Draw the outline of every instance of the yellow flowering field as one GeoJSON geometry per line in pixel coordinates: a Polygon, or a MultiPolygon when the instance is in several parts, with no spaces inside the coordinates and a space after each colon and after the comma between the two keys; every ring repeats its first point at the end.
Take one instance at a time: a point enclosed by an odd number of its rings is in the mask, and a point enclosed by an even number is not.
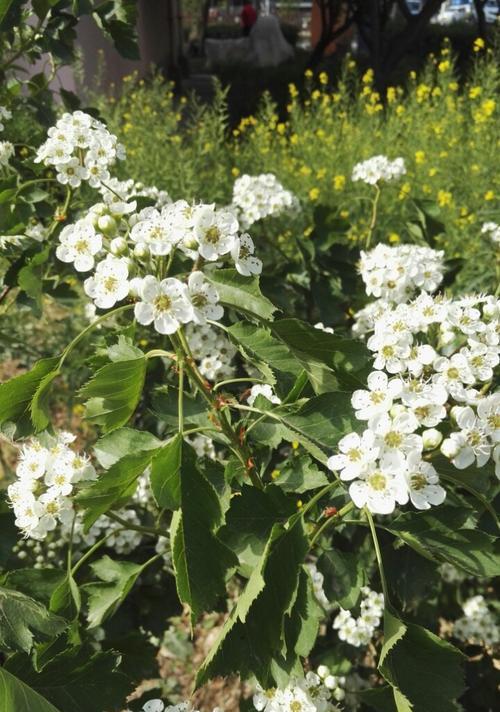
{"type": "MultiPolygon", "coordinates": [[[[350,181],[354,163],[377,153],[403,157],[408,171],[403,182],[386,190],[379,206],[379,238],[394,244],[411,241],[413,236],[403,233],[400,226],[415,216],[415,200],[424,202],[446,228],[436,239],[448,258],[464,259],[460,282],[471,289],[482,289],[495,278],[493,246],[481,233],[482,223],[498,218],[500,182],[495,159],[499,141],[498,98],[499,69],[496,55],[476,39],[474,69],[465,82],[459,85],[449,47],[445,44],[439,56],[431,56],[422,74],[410,73],[405,87],[389,87],[384,98],[374,88],[372,70],[359,77],[354,61],[346,60],[341,78],[332,92],[326,73],[315,76],[306,71],[305,93],[290,84],[286,115],[280,117],[271,99],[264,97],[259,114],[243,118],[238,126],[228,128],[224,92],[219,88],[213,106],[202,106],[175,98],[172,89],[156,80],[149,84],[131,79],[123,96],[117,101],[101,99],[102,111],[127,148],[129,170],[143,182],[161,186],[175,198],[182,195],[229,203],[233,180],[240,175],[272,172],[302,200],[302,229],[306,237],[314,233],[314,208],[319,205],[333,209],[346,224],[345,242],[362,244],[366,237],[370,211],[366,209],[366,188],[350,181]]],[[[283,228],[276,237],[284,249],[288,249],[290,232],[283,228]]]]}

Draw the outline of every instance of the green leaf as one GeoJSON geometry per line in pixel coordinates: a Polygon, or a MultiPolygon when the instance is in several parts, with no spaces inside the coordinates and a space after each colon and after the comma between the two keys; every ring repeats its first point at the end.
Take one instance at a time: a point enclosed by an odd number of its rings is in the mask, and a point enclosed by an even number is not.
{"type": "Polygon", "coordinates": [[[138,404],[143,388],[146,371],[146,358],[142,356],[131,360],[114,362],[101,367],[90,381],[80,390],[80,397],[90,399],[85,403],[86,409],[86,418],[92,422],[101,425],[104,432],[108,432],[126,424],[133,414],[138,404]]]}
{"type": "Polygon", "coordinates": [[[257,367],[267,377],[271,383],[275,383],[275,375],[279,377],[279,381],[288,390],[290,389],[302,370],[300,363],[290,352],[286,345],[272,335],[268,328],[245,322],[239,322],[226,329],[229,336],[238,347],[245,359],[257,367]]]}
{"type": "Polygon", "coordinates": [[[4,712],[63,712],[52,705],[48,700],[44,698],[34,690],[6,670],[0,667],[0,709],[4,712]]]}
{"type": "Polygon", "coordinates": [[[229,508],[226,514],[226,522],[219,532],[220,537],[237,555],[240,563],[239,570],[243,575],[249,577],[253,570],[257,566],[266,546],[271,530],[276,523],[283,523],[296,512],[295,502],[285,496],[281,490],[275,485],[268,485],[263,491],[252,486],[244,485],[240,494],[232,497],[229,508]]]}
{"type": "Polygon", "coordinates": [[[366,381],[367,369],[371,364],[371,355],[365,345],[359,340],[348,339],[317,329],[310,325],[297,319],[285,319],[274,322],[271,326],[272,333],[284,342],[306,371],[312,386],[318,395],[341,387],[354,388],[365,385],[366,381]]]}
{"type": "Polygon", "coordinates": [[[0,0],[0,25],[4,20],[8,13],[10,8],[13,3],[13,0],[0,0]]]}
{"type": "Polygon", "coordinates": [[[6,651],[21,650],[29,653],[33,645],[34,640],[43,637],[54,637],[61,633],[67,626],[67,622],[61,618],[49,612],[45,606],[32,598],[16,590],[0,587],[0,647],[6,651]]]}
{"type": "Polygon", "coordinates": [[[89,629],[101,625],[105,620],[113,615],[125,599],[143,570],[145,566],[126,561],[117,561],[107,556],[91,564],[91,568],[101,582],[85,584],[84,589],[88,597],[88,613],[87,617],[89,629]]]}
{"type": "Polygon", "coordinates": [[[99,464],[104,468],[108,469],[124,456],[140,452],[157,449],[161,446],[161,442],[157,437],[146,431],[140,431],[125,427],[113,431],[99,439],[94,446],[93,450],[99,464]]]}
{"type": "Polygon", "coordinates": [[[292,458],[286,462],[284,467],[281,468],[279,476],[274,481],[278,486],[286,492],[302,493],[322,487],[328,484],[329,480],[324,472],[319,469],[309,456],[305,455],[300,455],[292,458]]]}
{"type": "Polygon", "coordinates": [[[20,568],[8,572],[4,582],[8,588],[14,589],[27,595],[31,595],[45,605],[49,604],[52,593],[62,582],[65,576],[64,572],[58,569],[52,568],[44,568],[40,569],[30,568],[20,568]]]}
{"type": "Polygon", "coordinates": [[[500,557],[499,540],[477,529],[460,528],[470,511],[463,509],[443,506],[427,512],[406,512],[398,517],[385,528],[399,537],[419,553],[433,558],[438,561],[446,561],[474,576],[483,577],[492,577],[497,575],[500,570],[500,557]]]}
{"type": "Polygon", "coordinates": [[[158,507],[175,510],[181,505],[181,470],[183,447],[183,436],[179,434],[157,452],[151,462],[151,474],[150,479],[152,491],[158,507]]]}
{"type": "MultiPolygon", "coordinates": [[[[7,670],[35,690],[54,705],[62,712],[102,712],[106,710],[122,709],[125,698],[131,691],[131,686],[127,677],[118,671],[121,656],[114,651],[96,652],[89,645],[79,646],[68,649],[56,655],[46,663],[39,672],[35,671],[28,656],[17,654],[8,659],[5,665],[7,670]]],[[[33,712],[21,706],[15,712],[33,712]]]]}
{"type": "Polygon", "coordinates": [[[50,387],[55,378],[60,374],[59,368],[47,374],[40,382],[34,394],[30,407],[31,419],[35,427],[35,431],[39,432],[47,428],[50,423],[49,410],[49,401],[50,387]]]}
{"type": "Polygon", "coordinates": [[[151,449],[145,451],[126,455],[116,462],[105,472],[100,475],[99,479],[79,494],[75,499],[85,507],[84,522],[87,531],[98,518],[121,500],[126,501],[135,491],[137,480],[150,464],[153,457],[158,450],[151,449]]]}
{"type": "Polygon", "coordinates": [[[276,307],[261,293],[259,285],[259,279],[256,277],[245,277],[241,275],[233,269],[216,270],[210,274],[209,278],[216,288],[219,295],[220,302],[227,307],[231,307],[244,314],[261,319],[268,320],[272,319],[276,307]]]}
{"type": "Polygon", "coordinates": [[[190,608],[192,621],[203,612],[212,608],[218,597],[225,594],[225,582],[228,571],[236,567],[238,563],[237,556],[214,534],[222,522],[222,513],[218,497],[213,487],[196,467],[196,458],[192,448],[184,444],[183,470],[180,479],[180,511],[176,511],[173,516],[171,526],[172,556],[179,599],[190,608]]]}
{"type": "Polygon", "coordinates": [[[324,463],[327,459],[326,452],[332,451],[336,446],[338,442],[346,433],[360,430],[362,426],[355,418],[351,404],[351,393],[337,392],[325,394],[312,398],[297,410],[287,412],[283,409],[275,408],[272,412],[280,417],[281,422],[287,427],[289,437],[297,440],[317,459],[324,463]]]}
{"type": "Polygon", "coordinates": [[[457,712],[462,708],[456,701],[461,695],[465,688],[462,665],[465,657],[458,649],[421,626],[409,623],[404,623],[387,608],[384,615],[384,627],[385,641],[380,655],[379,670],[393,689],[394,698],[398,712],[457,712]]]}
{"type": "Polygon", "coordinates": [[[338,603],[343,609],[350,609],[357,605],[360,594],[360,588],[366,584],[366,575],[363,562],[358,554],[345,552],[337,550],[328,550],[323,553],[318,561],[317,567],[324,577],[324,590],[329,602],[338,603]]]}
{"type": "MultiPolygon", "coordinates": [[[[40,386],[44,391],[44,383],[54,372],[59,361],[58,357],[39,360],[31,370],[0,385],[0,425],[9,421],[15,422],[23,434],[29,434],[32,430],[28,417],[32,401],[40,386]]],[[[40,417],[39,406],[35,406],[35,418],[40,417]]]]}
{"type": "Polygon", "coordinates": [[[230,614],[216,641],[197,674],[196,685],[200,686],[212,678],[221,675],[239,674],[243,679],[254,675],[263,686],[270,686],[274,682],[272,662],[276,655],[283,651],[286,642],[285,625],[295,601],[303,561],[308,549],[308,541],[303,528],[302,518],[298,518],[288,529],[279,524],[274,525],[265,549],[244,590],[230,614]]]}
{"type": "Polygon", "coordinates": [[[74,620],[77,618],[81,608],[81,598],[79,589],[70,571],[68,571],[62,581],[53,591],[50,598],[50,610],[55,613],[62,615],[69,620],[74,620]]]}

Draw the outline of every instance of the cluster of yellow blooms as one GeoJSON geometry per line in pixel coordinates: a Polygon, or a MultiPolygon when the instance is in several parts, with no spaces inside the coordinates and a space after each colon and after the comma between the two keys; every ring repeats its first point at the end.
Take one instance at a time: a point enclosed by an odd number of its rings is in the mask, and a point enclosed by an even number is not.
{"type": "MultiPolygon", "coordinates": [[[[298,196],[304,208],[300,229],[304,235],[314,235],[313,210],[317,204],[327,205],[348,221],[345,240],[360,244],[366,237],[367,221],[362,185],[351,182],[352,165],[375,154],[404,157],[407,169],[404,183],[387,187],[380,208],[380,227],[391,242],[408,239],[401,226],[414,215],[413,200],[432,201],[439,210],[439,218],[445,225],[445,233],[437,239],[450,257],[476,258],[485,245],[480,233],[482,222],[498,220],[500,181],[494,158],[499,142],[497,101],[500,67],[494,55],[479,38],[473,45],[477,65],[468,80],[459,86],[449,46],[445,45],[438,57],[433,55],[422,73],[411,72],[405,87],[389,86],[383,97],[375,87],[372,69],[360,77],[352,60],[345,61],[343,73],[332,92],[326,73],[316,76],[308,69],[301,89],[290,83],[286,115],[281,117],[271,99],[264,99],[257,115],[243,118],[228,137],[223,91],[217,96],[213,107],[195,111],[190,120],[184,106],[165,85],[132,83],[121,99],[103,109],[112,127],[126,146],[129,158],[127,172],[168,191],[174,198],[184,196],[226,203],[230,200],[233,180],[239,175],[273,172],[284,186],[298,196]]],[[[283,244],[287,239],[283,228],[276,237],[283,244]]]]}

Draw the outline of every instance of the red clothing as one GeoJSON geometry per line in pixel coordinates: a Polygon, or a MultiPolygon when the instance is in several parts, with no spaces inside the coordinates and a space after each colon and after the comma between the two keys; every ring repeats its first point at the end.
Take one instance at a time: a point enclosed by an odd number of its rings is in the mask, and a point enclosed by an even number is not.
{"type": "Polygon", "coordinates": [[[252,4],[246,3],[243,7],[241,14],[241,21],[242,27],[246,29],[250,29],[255,23],[257,19],[257,13],[255,9],[252,4]]]}

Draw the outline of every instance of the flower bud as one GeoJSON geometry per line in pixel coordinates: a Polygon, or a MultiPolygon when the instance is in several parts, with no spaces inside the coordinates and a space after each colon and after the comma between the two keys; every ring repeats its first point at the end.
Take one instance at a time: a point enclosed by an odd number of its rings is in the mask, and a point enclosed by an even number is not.
{"type": "Polygon", "coordinates": [[[499,311],[498,304],[494,303],[489,303],[487,302],[483,304],[483,316],[489,320],[493,319],[497,317],[499,311]]]}
{"type": "Polygon", "coordinates": [[[392,418],[396,418],[398,416],[406,413],[407,411],[405,407],[401,404],[394,404],[389,411],[392,418]]]}
{"type": "Polygon", "coordinates": [[[127,250],[127,244],[126,240],[122,237],[117,237],[112,239],[110,245],[110,250],[113,255],[118,256],[123,255],[127,250]]]}
{"type": "Polygon", "coordinates": [[[422,437],[423,446],[424,450],[432,450],[438,447],[441,443],[443,439],[442,435],[437,429],[433,428],[429,428],[423,432],[422,437]]]}
{"type": "Polygon", "coordinates": [[[183,245],[188,249],[192,250],[196,250],[197,249],[199,244],[197,240],[193,237],[189,238],[187,238],[183,241],[183,245]]]}
{"type": "Polygon", "coordinates": [[[333,692],[333,696],[335,700],[339,702],[345,699],[345,691],[341,688],[339,687],[333,692]]]}
{"type": "Polygon", "coordinates": [[[443,455],[448,458],[451,459],[455,458],[458,454],[460,450],[458,443],[450,438],[447,438],[442,442],[440,450],[443,455]]]}
{"type": "Polygon", "coordinates": [[[117,230],[117,222],[112,216],[108,215],[101,215],[97,221],[97,228],[104,234],[109,237],[111,237],[116,234],[117,230]]]}
{"type": "Polygon", "coordinates": [[[140,298],[140,291],[142,283],[142,278],[138,277],[135,277],[130,280],[129,285],[129,295],[133,298],[140,298]]]}
{"type": "Polygon", "coordinates": [[[320,678],[325,678],[329,673],[329,668],[325,665],[319,665],[317,669],[317,674],[318,674],[320,678]]]}
{"type": "Polygon", "coordinates": [[[148,246],[144,243],[138,243],[134,248],[133,253],[135,257],[140,259],[148,257],[150,253],[148,246]]]}
{"type": "Polygon", "coordinates": [[[332,690],[336,688],[338,683],[336,677],[332,675],[327,675],[327,676],[324,680],[324,684],[328,689],[332,690]]]}

